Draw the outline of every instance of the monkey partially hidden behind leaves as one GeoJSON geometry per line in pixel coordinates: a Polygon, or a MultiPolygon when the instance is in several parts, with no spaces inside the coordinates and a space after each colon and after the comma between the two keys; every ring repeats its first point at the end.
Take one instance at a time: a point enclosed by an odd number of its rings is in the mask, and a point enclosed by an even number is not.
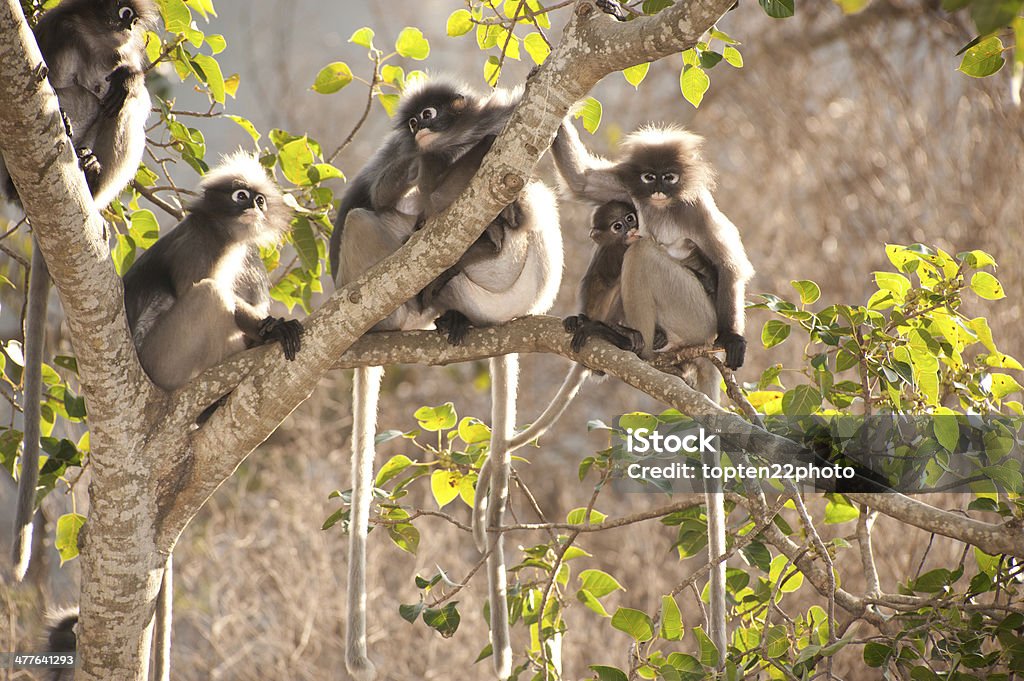
{"type": "Polygon", "coordinates": [[[125,305],[129,324],[142,366],[154,383],[165,390],[177,389],[206,369],[247,348],[267,342],[280,342],[285,358],[293,361],[301,346],[302,323],[270,316],[269,278],[260,256],[259,247],[276,245],[288,230],[292,211],[284,203],[282,194],[255,156],[240,152],[227,157],[199,182],[199,198],[188,207],[187,217],[140,256],[124,275],[125,305]]]}
{"type": "MultiPolygon", "coordinates": [[[[97,208],[105,208],[134,176],[145,147],[145,124],[151,105],[144,81],[146,29],[154,26],[158,12],[153,0],[65,0],[44,14],[33,31],[45,63],[39,70],[40,77],[46,75],[57,95],[67,130],[97,208]]],[[[23,579],[31,556],[32,518],[38,481],[40,398],[42,393],[41,372],[47,303],[50,281],[46,264],[38,248],[33,250],[25,329],[24,416],[24,437],[13,552],[15,579],[23,579]]],[[[17,202],[17,190],[0,157],[0,193],[17,202]]]]}

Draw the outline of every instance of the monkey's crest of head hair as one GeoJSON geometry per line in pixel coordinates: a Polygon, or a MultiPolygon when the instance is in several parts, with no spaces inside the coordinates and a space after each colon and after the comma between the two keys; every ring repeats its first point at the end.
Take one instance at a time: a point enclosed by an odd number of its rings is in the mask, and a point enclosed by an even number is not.
{"type": "Polygon", "coordinates": [[[264,197],[267,205],[264,224],[267,228],[259,240],[260,245],[275,245],[288,229],[293,210],[285,203],[283,193],[254,154],[240,149],[222,157],[221,162],[207,173],[199,183],[199,189],[203,196],[191,207],[194,209],[201,204],[207,192],[228,189],[247,189],[264,197]]]}
{"type": "Polygon", "coordinates": [[[440,102],[451,102],[462,96],[465,106],[476,107],[481,100],[480,94],[460,81],[446,76],[431,76],[424,78],[418,78],[407,85],[402,94],[401,99],[394,118],[394,128],[399,129],[405,129],[408,119],[418,114],[426,107],[433,106],[440,102]]]}
{"type": "Polygon", "coordinates": [[[620,148],[621,160],[633,166],[642,166],[652,163],[663,164],[670,160],[677,164],[681,171],[680,192],[685,196],[691,196],[703,189],[712,189],[715,181],[714,172],[702,156],[703,137],[674,125],[658,125],[650,124],[642,127],[627,136],[623,141],[620,148]]]}

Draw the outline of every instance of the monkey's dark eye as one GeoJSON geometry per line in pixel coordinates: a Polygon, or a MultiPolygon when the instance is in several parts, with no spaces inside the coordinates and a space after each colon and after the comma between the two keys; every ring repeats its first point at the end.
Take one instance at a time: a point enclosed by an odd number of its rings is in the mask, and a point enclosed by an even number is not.
{"type": "Polygon", "coordinates": [[[648,172],[641,175],[641,181],[646,184],[650,184],[655,182],[657,180],[657,176],[653,173],[648,172]]]}
{"type": "Polygon", "coordinates": [[[623,223],[619,221],[614,222],[611,227],[612,231],[617,233],[622,231],[623,227],[623,223]]]}
{"type": "Polygon", "coordinates": [[[630,226],[634,226],[637,221],[635,214],[631,213],[625,216],[625,223],[630,226]]]}
{"type": "Polygon", "coordinates": [[[408,125],[412,133],[416,133],[418,129],[419,125],[417,117],[409,118],[408,125]]]}
{"type": "Polygon", "coordinates": [[[250,191],[243,189],[238,189],[232,193],[232,200],[239,204],[245,204],[249,203],[251,196],[250,191]]]}
{"type": "Polygon", "coordinates": [[[261,194],[257,194],[254,201],[255,205],[261,210],[265,210],[267,203],[265,197],[261,194]]]}
{"type": "Polygon", "coordinates": [[[665,183],[670,184],[676,184],[679,179],[679,175],[675,173],[667,173],[662,175],[662,179],[665,183]]]}
{"type": "Polygon", "coordinates": [[[424,121],[433,119],[437,117],[437,112],[435,108],[431,107],[427,107],[421,112],[420,116],[424,121]]]}
{"type": "Polygon", "coordinates": [[[135,13],[133,9],[129,6],[121,6],[118,10],[118,16],[121,21],[126,23],[132,21],[135,17],[135,13]]]}

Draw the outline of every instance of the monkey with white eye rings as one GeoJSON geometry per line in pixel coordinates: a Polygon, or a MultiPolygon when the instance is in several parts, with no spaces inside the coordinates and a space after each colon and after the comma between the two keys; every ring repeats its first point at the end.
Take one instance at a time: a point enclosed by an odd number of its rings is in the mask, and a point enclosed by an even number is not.
{"type": "MultiPolygon", "coordinates": [[[[497,91],[485,97],[441,78],[408,86],[399,103],[394,130],[349,185],[339,207],[331,240],[331,265],[338,288],[350,284],[376,263],[398,250],[424,220],[441,211],[459,196],[475,173],[491,138],[502,130],[518,99],[518,93],[497,91]]],[[[372,490],[377,405],[383,372],[382,367],[362,367],[354,371],[352,447],[353,490],[350,520],[346,668],[358,681],[376,678],[376,670],[368,655],[366,636],[366,545],[372,490]]],[[[421,295],[408,301],[371,329],[379,331],[429,328],[438,315],[421,295]]],[[[504,227],[492,225],[471,249],[475,253],[498,254],[504,239],[504,227]]],[[[507,630],[494,635],[497,660],[511,659],[507,630]]]]}
{"type": "MultiPolygon", "coordinates": [[[[712,197],[713,173],[700,154],[701,138],[682,129],[671,127],[648,127],[628,136],[622,146],[619,160],[614,162],[594,156],[584,147],[574,127],[568,123],[561,127],[552,148],[558,170],[570,192],[579,198],[596,203],[616,200],[633,202],[638,212],[640,236],[653,240],[676,262],[690,264],[697,251],[708,266],[698,268],[714,274],[716,332],[712,340],[726,351],[726,365],[735,370],[743,365],[746,345],[743,335],[745,324],[743,305],[746,282],[754,275],[737,229],[718,208],[712,197]]],[[[650,357],[656,319],[673,342],[680,343],[683,336],[693,337],[693,330],[682,327],[685,315],[669,324],[661,323],[656,310],[649,307],[626,309],[626,325],[637,329],[645,338],[644,356],[650,357]]],[[[645,247],[626,259],[636,259],[640,251],[651,252],[645,247]]],[[[643,282],[638,281],[632,290],[639,291],[643,282]]]]}
{"type": "MultiPolygon", "coordinates": [[[[158,12],[152,0],[66,0],[44,14],[33,31],[46,66],[39,71],[46,74],[56,93],[66,127],[96,206],[104,209],[134,176],[145,147],[145,122],[152,106],[144,83],[145,49],[145,29],[154,26],[158,12]]],[[[27,296],[25,329],[24,432],[13,554],[15,580],[23,579],[31,557],[32,527],[38,474],[43,348],[45,341],[45,323],[50,280],[46,264],[38,247],[34,247],[27,296]]],[[[17,190],[0,157],[0,191],[9,201],[18,202],[17,190]]]]}
{"type": "Polygon", "coordinates": [[[124,296],[129,325],[143,369],[155,384],[168,391],[179,388],[206,369],[247,348],[270,342],[280,342],[285,358],[293,361],[301,346],[302,323],[270,316],[269,278],[260,256],[259,247],[276,245],[289,228],[291,213],[278,189],[256,157],[240,152],[229,156],[200,181],[200,197],[189,206],[186,218],[139,257],[124,275],[124,296]]]}
{"type": "MultiPolygon", "coordinates": [[[[682,346],[714,343],[726,350],[725,364],[734,370],[743,364],[746,347],[744,305],[745,285],[754,274],[736,227],[718,208],[712,196],[713,174],[700,152],[702,138],[684,130],[669,126],[644,128],[625,138],[617,161],[609,161],[591,154],[580,140],[574,126],[568,122],[560,128],[551,150],[565,186],[577,197],[597,204],[612,200],[629,201],[637,208],[639,240],[629,246],[622,260],[621,291],[625,326],[639,331],[644,342],[641,357],[651,358],[656,327],[662,327],[673,344],[682,346]]],[[[725,552],[725,513],[720,481],[709,478],[705,482],[708,523],[709,557],[725,552]]],[[[725,563],[717,562],[710,572],[711,595],[710,634],[719,651],[725,650],[727,639],[724,595],[725,585],[725,563]]],[[[721,384],[713,363],[702,356],[689,364],[697,389],[717,403],[721,384]]],[[[720,465],[718,453],[704,453],[704,463],[711,466],[720,465]]]]}

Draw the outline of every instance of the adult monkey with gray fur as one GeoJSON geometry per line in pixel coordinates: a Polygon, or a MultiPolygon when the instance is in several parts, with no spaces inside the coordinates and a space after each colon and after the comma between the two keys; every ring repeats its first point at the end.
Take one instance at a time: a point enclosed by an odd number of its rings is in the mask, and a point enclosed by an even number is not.
{"type": "MultiPolygon", "coordinates": [[[[553,303],[561,280],[563,254],[557,202],[551,190],[539,180],[529,180],[513,206],[511,223],[502,229],[502,243],[498,252],[491,255],[482,254],[471,248],[433,291],[430,304],[444,311],[435,324],[451,344],[460,344],[471,325],[494,325],[522,316],[545,313],[553,303]]],[[[488,541],[487,530],[501,527],[508,496],[511,464],[510,454],[517,440],[529,441],[514,434],[519,363],[517,354],[491,358],[492,412],[490,453],[479,473],[473,513],[473,535],[479,551],[489,553],[487,558],[493,663],[499,679],[507,679],[512,673],[512,655],[508,616],[505,567],[502,532],[494,532],[488,541]]]]}
{"type": "Polygon", "coordinates": [[[302,323],[270,316],[269,278],[260,256],[260,246],[275,246],[288,230],[291,214],[280,192],[255,157],[241,152],[229,156],[199,182],[200,196],[189,208],[186,218],[139,257],[124,275],[125,306],[130,328],[141,364],[152,381],[167,392],[181,387],[204,370],[249,347],[270,342],[280,342],[285,358],[293,361],[301,346],[302,323]]]}
{"type": "MultiPolygon", "coordinates": [[[[485,98],[443,79],[414,84],[403,95],[391,134],[351,182],[341,202],[330,242],[329,258],[338,288],[349,284],[378,262],[398,250],[413,233],[422,219],[442,210],[461,193],[478,168],[482,142],[502,130],[518,98],[500,91],[485,98]]],[[[366,367],[355,369],[353,385],[352,466],[353,491],[350,522],[346,667],[359,681],[376,678],[375,668],[368,656],[366,638],[366,545],[372,488],[377,405],[384,368],[366,367]]],[[[431,326],[437,313],[419,297],[408,301],[371,329],[376,331],[421,329],[431,326]]],[[[471,250],[498,252],[503,235],[491,228],[471,250]]]]}
{"type": "MultiPolygon", "coordinates": [[[[269,278],[259,254],[259,245],[274,246],[289,228],[291,211],[255,156],[239,153],[229,156],[199,182],[200,197],[189,206],[186,218],[139,257],[124,275],[124,299],[129,328],[143,368],[154,383],[168,392],[179,388],[206,369],[243,350],[262,343],[280,342],[285,358],[292,361],[301,347],[302,323],[269,316],[269,278]]],[[[171,568],[168,560],[156,613],[156,679],[169,679],[169,659],[171,568]]],[[[62,613],[48,627],[51,652],[69,652],[75,649],[78,612],[73,610],[62,613]]],[[[73,669],[54,670],[52,679],[73,679],[73,669]]]]}
{"type": "MultiPolygon", "coordinates": [[[[700,154],[701,137],[674,127],[647,127],[629,136],[622,145],[618,161],[613,162],[594,156],[585,148],[571,122],[560,127],[552,151],[559,172],[570,191],[578,197],[598,204],[609,200],[630,201],[638,210],[640,240],[628,247],[623,262],[621,286],[625,325],[639,331],[645,343],[640,356],[651,358],[656,326],[662,326],[673,343],[684,346],[713,342],[726,350],[725,364],[734,370],[743,364],[745,349],[744,289],[753,272],[737,229],[716,206],[712,195],[713,173],[700,154]],[[713,272],[714,300],[710,299],[694,269],[713,272]],[[691,269],[694,261],[708,265],[691,269]]],[[[725,515],[720,482],[709,478],[705,480],[710,560],[725,553],[725,515]]],[[[723,662],[727,636],[725,620],[725,564],[719,561],[710,572],[711,600],[710,630],[723,662]]],[[[712,363],[704,357],[693,361],[697,387],[717,403],[720,381],[712,363]]],[[[718,453],[707,453],[704,462],[712,466],[720,464],[718,453]]]]}
{"type": "MultiPolygon", "coordinates": [[[[145,123],[151,105],[144,81],[145,29],[156,20],[157,10],[151,0],[66,0],[43,15],[34,31],[45,65],[39,72],[47,75],[56,93],[70,135],[96,206],[101,209],[107,206],[135,174],[145,146],[145,123]]],[[[13,552],[14,576],[20,581],[26,573],[31,555],[33,513],[38,476],[42,353],[45,340],[45,323],[50,277],[39,248],[33,248],[25,332],[24,419],[24,439],[13,552]]],[[[17,201],[16,189],[0,158],[0,190],[11,200],[17,201]]]]}

